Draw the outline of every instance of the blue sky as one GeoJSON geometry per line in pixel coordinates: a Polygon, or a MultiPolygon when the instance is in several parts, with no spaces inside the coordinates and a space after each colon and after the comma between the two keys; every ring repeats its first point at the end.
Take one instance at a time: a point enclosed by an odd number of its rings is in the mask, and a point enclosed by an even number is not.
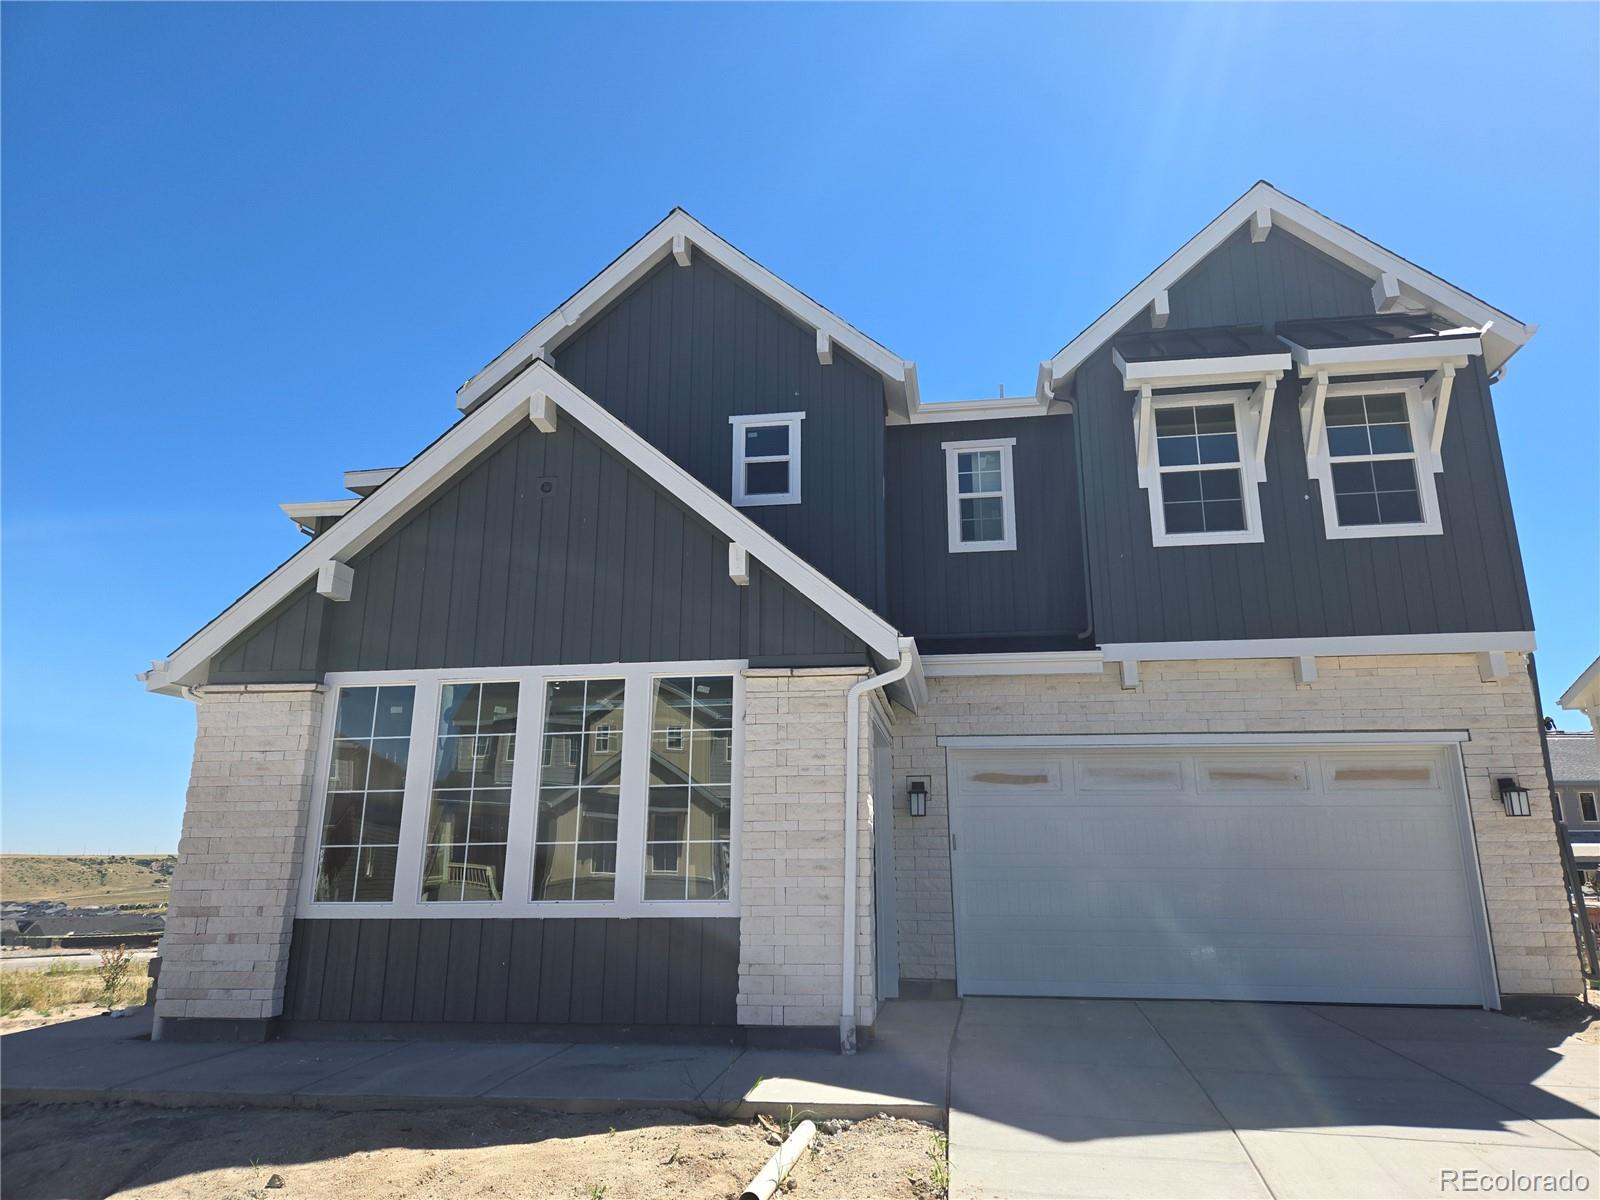
{"type": "Polygon", "coordinates": [[[452,421],[454,388],[677,204],[919,366],[924,396],[937,399],[1031,391],[1035,367],[1260,177],[1542,329],[1494,393],[1539,631],[1546,706],[1600,649],[1596,361],[1599,182],[1596,6],[813,7],[8,5],[3,22],[3,519],[3,847],[9,851],[154,851],[175,847],[194,728],[188,702],[145,694],[132,674],[174,647],[301,543],[276,503],[337,496],[341,470],[401,463],[452,421]]]}

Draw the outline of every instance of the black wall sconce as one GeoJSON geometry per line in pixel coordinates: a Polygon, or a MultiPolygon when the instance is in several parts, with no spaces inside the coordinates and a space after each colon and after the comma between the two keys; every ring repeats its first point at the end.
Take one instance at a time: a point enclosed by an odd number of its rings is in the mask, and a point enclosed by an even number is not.
{"type": "Polygon", "coordinates": [[[1502,777],[1497,782],[1499,793],[1507,816],[1529,816],[1531,812],[1529,793],[1527,789],[1520,786],[1514,778],[1502,777]]]}
{"type": "Polygon", "coordinates": [[[927,812],[928,788],[926,781],[919,779],[914,779],[909,782],[908,789],[908,803],[910,816],[914,818],[925,817],[927,812]]]}

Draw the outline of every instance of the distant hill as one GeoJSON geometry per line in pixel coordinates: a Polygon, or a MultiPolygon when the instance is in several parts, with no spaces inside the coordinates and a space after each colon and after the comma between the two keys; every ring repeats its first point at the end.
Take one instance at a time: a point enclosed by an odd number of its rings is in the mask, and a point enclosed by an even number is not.
{"type": "Polygon", "coordinates": [[[0,901],[55,900],[78,906],[106,906],[124,904],[165,904],[176,861],[175,855],[38,855],[0,854],[0,901]]]}

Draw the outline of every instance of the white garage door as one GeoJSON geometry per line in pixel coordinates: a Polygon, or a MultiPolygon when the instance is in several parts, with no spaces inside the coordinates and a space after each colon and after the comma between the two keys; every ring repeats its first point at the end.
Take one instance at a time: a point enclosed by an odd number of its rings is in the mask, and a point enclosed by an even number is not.
{"type": "Polygon", "coordinates": [[[1098,996],[1434,1004],[1496,1004],[1470,832],[1453,749],[1390,745],[1384,748],[1003,750],[951,751],[950,772],[958,978],[962,994],[1098,996]]]}

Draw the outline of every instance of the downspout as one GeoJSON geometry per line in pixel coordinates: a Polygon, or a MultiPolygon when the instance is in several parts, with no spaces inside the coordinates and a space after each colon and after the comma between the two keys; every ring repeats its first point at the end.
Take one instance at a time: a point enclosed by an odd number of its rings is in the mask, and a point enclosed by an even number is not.
{"type": "Polygon", "coordinates": [[[1081,427],[1077,419],[1077,406],[1075,398],[1071,416],[1072,422],[1078,503],[1078,526],[1080,537],[1081,567],[1085,605],[1086,627],[1076,635],[1079,642],[1092,639],[1095,628],[1090,571],[1089,534],[1081,427]]]}
{"type": "Polygon", "coordinates": [[[899,664],[890,671],[863,679],[851,686],[847,694],[846,765],[844,816],[844,874],[840,1042],[840,1053],[853,1054],[856,1050],[856,952],[858,815],[859,811],[860,711],[861,697],[866,691],[881,689],[906,677],[915,663],[915,644],[913,639],[902,637],[899,641],[899,664]]]}

